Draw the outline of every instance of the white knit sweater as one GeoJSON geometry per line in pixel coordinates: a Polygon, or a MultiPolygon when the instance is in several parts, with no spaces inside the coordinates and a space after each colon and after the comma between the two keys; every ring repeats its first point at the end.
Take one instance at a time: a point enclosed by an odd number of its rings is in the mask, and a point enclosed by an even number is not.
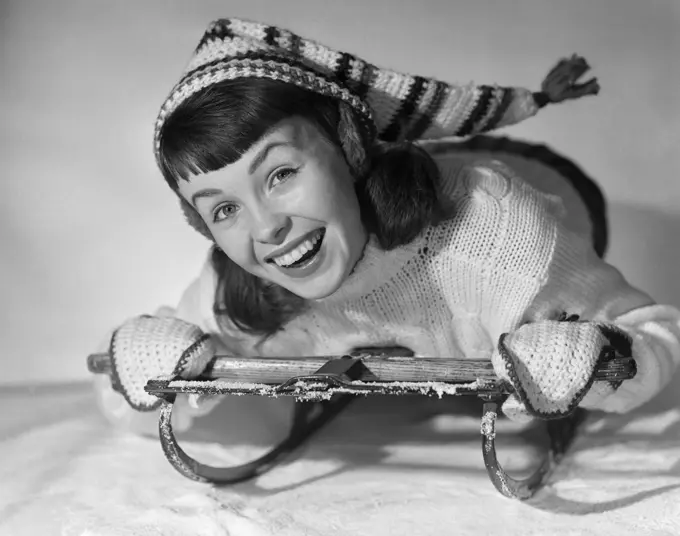
{"type": "MultiPolygon", "coordinates": [[[[438,156],[447,195],[452,201],[454,216],[437,227],[429,228],[411,244],[385,253],[371,238],[354,272],[334,295],[311,303],[309,309],[262,345],[257,338],[220,327],[212,311],[217,278],[210,262],[206,262],[198,278],[186,289],[175,311],[163,311],[195,324],[215,338],[224,355],[300,356],[342,354],[356,347],[398,345],[410,348],[417,356],[490,358],[501,333],[510,332],[524,322],[557,318],[563,312],[579,315],[583,319],[614,323],[631,335],[639,373],[602,402],[601,410],[623,413],[644,403],[658,393],[671,379],[680,361],[680,311],[674,307],[655,304],[650,297],[630,286],[620,272],[596,256],[591,245],[591,226],[587,212],[575,189],[554,171],[535,161],[494,153],[494,161],[481,154],[458,152],[454,155],[438,156]]],[[[105,403],[104,411],[117,420],[132,411],[121,398],[105,403]]]]}
{"type": "Polygon", "coordinates": [[[262,345],[256,338],[219,328],[212,311],[217,276],[208,261],[198,279],[187,289],[175,314],[216,336],[230,355],[296,356],[341,354],[355,347],[390,345],[406,346],[422,357],[490,357],[501,334],[512,331],[522,322],[557,318],[563,312],[579,315],[582,319],[616,323],[633,337],[633,351],[639,369],[636,378],[626,382],[604,402],[602,410],[624,412],[649,400],[668,383],[680,361],[680,311],[670,306],[656,305],[649,296],[631,287],[617,270],[597,257],[591,246],[590,225],[587,214],[574,189],[553,172],[528,167],[541,165],[504,158],[523,179],[497,160],[479,160],[479,154],[460,154],[438,158],[455,214],[453,218],[436,227],[430,228],[411,244],[385,253],[371,239],[353,274],[333,296],[311,303],[310,309],[262,345]]]}

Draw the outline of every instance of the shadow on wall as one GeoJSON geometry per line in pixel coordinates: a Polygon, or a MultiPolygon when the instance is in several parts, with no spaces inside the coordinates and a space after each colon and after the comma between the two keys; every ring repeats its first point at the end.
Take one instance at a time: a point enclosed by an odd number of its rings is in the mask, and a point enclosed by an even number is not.
{"type": "Polygon", "coordinates": [[[609,213],[610,231],[610,246],[606,259],[623,273],[630,284],[649,294],[659,303],[680,307],[680,283],[678,279],[680,264],[680,213],[673,214],[649,208],[617,203],[610,203],[609,213]]]}

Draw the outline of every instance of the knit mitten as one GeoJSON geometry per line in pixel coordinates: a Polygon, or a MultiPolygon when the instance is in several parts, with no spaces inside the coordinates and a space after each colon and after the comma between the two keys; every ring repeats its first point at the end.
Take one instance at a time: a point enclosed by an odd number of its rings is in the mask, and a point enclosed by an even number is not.
{"type": "Polygon", "coordinates": [[[187,379],[198,377],[216,354],[213,340],[196,326],[176,318],[142,315],[129,320],[117,329],[111,338],[110,353],[112,364],[114,385],[134,409],[141,411],[150,411],[160,406],[160,399],[143,391],[148,380],[160,377],[175,376],[187,379]]]}
{"type": "Polygon", "coordinates": [[[630,356],[632,340],[627,334],[613,325],[581,321],[543,321],[524,325],[512,332],[504,334],[499,338],[498,349],[492,359],[496,373],[514,386],[516,392],[507,399],[503,406],[503,412],[512,419],[520,421],[532,418],[551,419],[567,416],[578,406],[595,409],[603,399],[614,392],[619,384],[607,382],[593,383],[595,367],[602,361],[621,356],[630,356]]]}
{"type": "Polygon", "coordinates": [[[582,83],[577,83],[580,78],[591,68],[584,58],[574,54],[571,58],[561,60],[548,74],[542,84],[540,93],[534,93],[534,97],[539,106],[543,106],[549,103],[558,103],[567,100],[576,99],[588,95],[598,95],[600,87],[596,78],[592,78],[582,83]]]}

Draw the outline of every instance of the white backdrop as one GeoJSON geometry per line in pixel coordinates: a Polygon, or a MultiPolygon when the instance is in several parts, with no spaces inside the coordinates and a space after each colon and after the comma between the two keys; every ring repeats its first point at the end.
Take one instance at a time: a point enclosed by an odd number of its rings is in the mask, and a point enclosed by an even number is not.
{"type": "Polygon", "coordinates": [[[85,358],[108,329],[135,313],[148,312],[163,303],[174,304],[202,262],[207,243],[183,223],[174,198],[155,168],[151,151],[152,126],[158,106],[178,76],[208,21],[221,16],[240,16],[282,25],[383,65],[449,80],[523,85],[535,89],[556,59],[576,51],[589,59],[604,88],[600,97],[551,109],[507,133],[548,143],[577,161],[602,184],[612,203],[613,240],[610,258],[631,281],[664,302],[680,305],[680,285],[676,279],[680,258],[680,190],[678,73],[680,3],[675,0],[517,0],[510,2],[487,0],[363,0],[359,1],[273,0],[192,1],[6,0],[0,4],[0,108],[2,175],[0,202],[0,296],[3,305],[0,326],[0,384],[85,379],[85,358]]]}

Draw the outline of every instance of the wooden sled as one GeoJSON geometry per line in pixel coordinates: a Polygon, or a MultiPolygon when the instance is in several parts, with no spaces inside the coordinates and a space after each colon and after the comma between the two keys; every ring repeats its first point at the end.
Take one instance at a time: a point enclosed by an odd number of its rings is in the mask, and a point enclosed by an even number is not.
{"type": "MultiPolygon", "coordinates": [[[[251,358],[215,357],[201,378],[190,381],[178,379],[150,380],[145,387],[146,391],[162,399],[159,421],[160,440],[165,455],[175,469],[190,479],[222,485],[233,484],[254,478],[270,469],[336,416],[358,395],[408,395],[451,396],[474,395],[484,400],[481,420],[482,454],[489,477],[498,491],[507,497],[523,500],[531,498],[544,483],[571,444],[584,415],[581,409],[566,417],[546,422],[550,444],[544,460],[528,478],[518,480],[507,474],[497,459],[495,442],[498,407],[513,390],[512,386],[496,377],[490,360],[444,358],[430,359],[410,357],[402,347],[353,352],[349,355],[300,358],[251,358]],[[263,456],[246,464],[232,467],[214,467],[200,463],[185,453],[176,441],[171,424],[172,409],[177,394],[192,394],[215,395],[294,396],[298,401],[291,431],[284,441],[263,456]]],[[[621,382],[634,377],[636,370],[633,358],[614,358],[599,365],[595,373],[595,381],[621,382]]],[[[88,367],[92,373],[111,373],[109,354],[94,354],[88,357],[88,367]]]]}

